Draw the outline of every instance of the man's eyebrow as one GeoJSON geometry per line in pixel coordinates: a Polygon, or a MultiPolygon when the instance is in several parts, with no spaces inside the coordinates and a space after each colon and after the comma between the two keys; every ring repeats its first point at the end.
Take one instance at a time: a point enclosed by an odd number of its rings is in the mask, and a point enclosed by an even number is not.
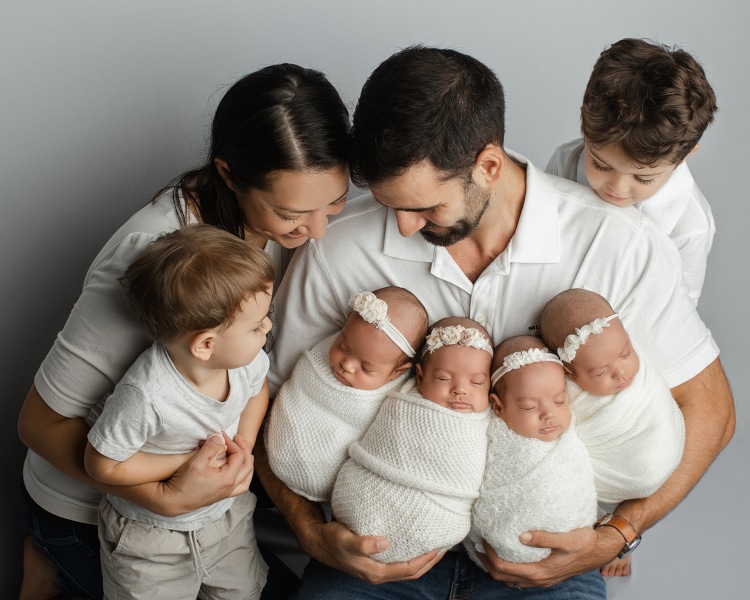
{"type": "Polygon", "coordinates": [[[439,205],[432,205],[434,206],[415,208],[401,208],[391,207],[394,211],[401,212],[407,212],[416,213],[423,212],[435,209],[439,207],[439,205]]]}
{"type": "MultiPolygon", "coordinates": [[[[305,214],[313,212],[318,209],[308,210],[299,210],[288,208],[282,205],[278,205],[280,206],[275,206],[275,209],[297,214],[305,214]]],[[[348,188],[347,190],[335,199],[327,204],[329,205],[334,204],[338,202],[343,198],[347,196],[348,192],[348,188]]]]}

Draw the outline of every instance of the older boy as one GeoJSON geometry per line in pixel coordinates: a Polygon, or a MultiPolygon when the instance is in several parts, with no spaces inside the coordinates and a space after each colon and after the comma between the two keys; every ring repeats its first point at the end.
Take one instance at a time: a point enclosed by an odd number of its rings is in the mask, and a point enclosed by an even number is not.
{"type": "Polygon", "coordinates": [[[697,150],[702,134],[712,121],[717,108],[714,93],[700,64],[687,52],[637,39],[622,39],[602,52],[592,71],[581,106],[581,126],[583,137],[558,147],[547,166],[547,172],[590,186],[604,201],[616,206],[634,205],[656,222],[678,248],[682,261],[683,274],[691,297],[697,305],[702,290],[708,256],[716,229],[709,204],[697,186],[684,159],[697,150]]]}
{"type": "MultiPolygon", "coordinates": [[[[483,324],[493,338],[502,339],[537,329],[539,316],[546,300],[562,290],[585,282],[622,307],[623,320],[644,339],[655,338],[661,346],[654,351],[685,414],[691,447],[674,477],[653,497],[621,505],[617,510],[642,533],[681,501],[733,434],[734,403],[718,359],[718,349],[682,287],[679,257],[671,242],[635,209],[620,210],[601,202],[590,189],[543,173],[524,158],[504,151],[504,90],[494,74],[481,62],[452,50],[411,47],[382,62],[365,84],[354,116],[352,165],[355,181],[367,182],[374,196],[353,202],[346,214],[328,228],[326,237],[300,250],[274,301],[280,326],[271,375],[271,386],[286,378],[301,352],[340,327],[346,315],[346,295],[352,286],[368,289],[387,284],[407,286],[421,297],[432,319],[461,313],[483,324]]],[[[551,555],[539,563],[507,563],[488,550],[485,574],[461,552],[429,553],[405,563],[381,565],[368,556],[388,547],[384,537],[357,537],[338,522],[326,522],[321,510],[281,486],[264,465],[257,464],[257,473],[294,529],[304,549],[315,558],[304,577],[302,592],[305,598],[448,597],[451,592],[474,599],[501,598],[516,591],[507,587],[554,586],[533,596],[603,598],[606,590],[597,569],[623,550],[623,535],[612,527],[584,528],[561,534],[528,531],[521,540],[532,546],[553,548],[551,555]],[[307,588],[321,586],[321,595],[304,595],[307,588]]]]}

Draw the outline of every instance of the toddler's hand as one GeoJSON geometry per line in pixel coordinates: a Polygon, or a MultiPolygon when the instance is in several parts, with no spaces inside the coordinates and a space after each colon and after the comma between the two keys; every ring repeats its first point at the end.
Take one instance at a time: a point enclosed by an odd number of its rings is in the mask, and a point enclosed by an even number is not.
{"type": "MultiPolygon", "coordinates": [[[[208,464],[208,468],[220,468],[225,465],[227,461],[226,444],[224,440],[223,435],[219,433],[214,433],[209,436],[209,438],[217,438],[225,448],[225,452],[217,454],[208,464]]],[[[201,449],[207,440],[201,440],[196,450],[201,449]]]]}

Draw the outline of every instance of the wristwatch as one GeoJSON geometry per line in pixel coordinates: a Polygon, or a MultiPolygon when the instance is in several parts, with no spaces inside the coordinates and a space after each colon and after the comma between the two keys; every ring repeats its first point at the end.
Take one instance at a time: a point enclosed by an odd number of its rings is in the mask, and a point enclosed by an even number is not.
{"type": "Polygon", "coordinates": [[[625,540],[625,544],[617,556],[620,559],[631,553],[641,543],[641,536],[635,529],[631,523],[622,517],[608,513],[597,520],[594,525],[594,529],[603,526],[607,526],[612,527],[618,531],[625,540]]]}

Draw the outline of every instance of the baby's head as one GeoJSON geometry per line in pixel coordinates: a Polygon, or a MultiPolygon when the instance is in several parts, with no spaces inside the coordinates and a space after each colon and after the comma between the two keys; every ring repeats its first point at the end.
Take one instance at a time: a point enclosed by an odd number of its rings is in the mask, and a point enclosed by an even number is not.
{"type": "Polygon", "coordinates": [[[450,317],[438,321],[432,325],[424,343],[420,362],[416,366],[416,376],[417,388],[423,397],[444,407],[461,412],[482,412],[489,406],[490,370],[492,358],[492,344],[490,336],[484,328],[476,322],[468,318],[450,317]]]}
{"type": "Polygon", "coordinates": [[[599,396],[606,396],[618,393],[629,386],[639,369],[639,358],[619,318],[605,298],[594,292],[583,289],[572,289],[560,293],[547,303],[541,315],[541,335],[548,346],[555,349],[562,360],[568,376],[587,392],[599,396]]]}
{"type": "Polygon", "coordinates": [[[329,364],[337,380],[344,385],[363,390],[373,390],[396,378],[412,367],[412,360],[428,326],[428,316],[425,308],[415,295],[403,288],[392,286],[369,292],[352,293],[350,300],[351,311],[344,326],[331,347],[329,354],[329,364]]]}
{"type": "Polygon", "coordinates": [[[622,39],[602,52],[592,71],[581,106],[581,122],[585,145],[585,166],[588,182],[601,198],[611,204],[625,206],[648,199],[662,187],[676,167],[697,147],[702,134],[712,121],[717,109],[715,95],[700,64],[687,52],[637,39],[622,39]]]}
{"type": "Polygon", "coordinates": [[[490,397],[494,413],[505,422],[510,429],[519,435],[544,441],[555,441],[569,428],[571,416],[565,380],[565,371],[559,358],[548,351],[541,340],[532,336],[515,336],[504,341],[496,347],[492,364],[492,390],[490,397]]]}
{"type": "Polygon", "coordinates": [[[271,325],[268,315],[275,271],[273,262],[267,253],[251,244],[218,228],[204,224],[194,224],[163,235],[150,244],[128,268],[120,281],[126,286],[131,308],[151,339],[170,348],[178,344],[200,359],[213,357],[218,369],[217,356],[223,368],[233,368],[250,364],[264,344],[271,325]]]}

